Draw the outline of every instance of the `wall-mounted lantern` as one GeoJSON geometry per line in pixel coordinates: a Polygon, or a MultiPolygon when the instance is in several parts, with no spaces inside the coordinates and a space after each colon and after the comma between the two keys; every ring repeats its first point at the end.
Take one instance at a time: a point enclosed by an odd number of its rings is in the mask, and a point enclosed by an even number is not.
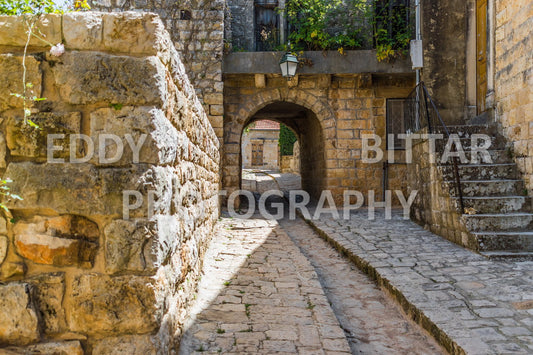
{"type": "Polygon", "coordinates": [[[296,74],[299,62],[297,57],[294,55],[288,52],[282,58],[280,62],[280,66],[283,78],[284,77],[288,79],[286,80],[291,80],[296,74]]]}

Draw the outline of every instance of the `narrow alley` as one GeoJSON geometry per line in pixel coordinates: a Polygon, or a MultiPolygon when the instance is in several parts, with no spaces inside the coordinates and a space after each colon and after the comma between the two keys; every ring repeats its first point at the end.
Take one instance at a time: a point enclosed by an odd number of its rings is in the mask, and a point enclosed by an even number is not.
{"type": "Polygon", "coordinates": [[[218,232],[208,252],[196,304],[181,347],[181,354],[209,352],[214,353],[264,354],[273,353],[330,354],[438,354],[445,353],[434,340],[403,314],[395,303],[359,270],[324,241],[302,220],[267,221],[256,215],[252,220],[222,218],[218,226],[218,232]]]}

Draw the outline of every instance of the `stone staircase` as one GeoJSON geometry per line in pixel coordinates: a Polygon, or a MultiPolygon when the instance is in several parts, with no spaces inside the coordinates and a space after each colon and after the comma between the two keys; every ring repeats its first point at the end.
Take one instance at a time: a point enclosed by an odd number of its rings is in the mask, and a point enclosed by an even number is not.
{"type": "MultiPolygon", "coordinates": [[[[533,218],[532,199],[528,195],[516,164],[512,157],[504,139],[495,128],[486,125],[448,126],[449,131],[459,136],[469,162],[458,166],[461,183],[465,213],[461,216],[462,221],[470,233],[470,237],[478,252],[492,259],[504,259],[511,258],[529,260],[533,260],[533,218]],[[471,165],[471,134],[485,134],[491,136],[492,144],[489,150],[491,161],[484,159],[479,154],[479,163],[471,165]]],[[[451,162],[439,163],[443,176],[443,187],[449,190],[459,212],[460,204],[457,194],[453,164],[451,162]]],[[[437,142],[437,152],[442,152],[447,141],[437,142]]],[[[441,154],[436,154],[439,159],[441,154]]]]}

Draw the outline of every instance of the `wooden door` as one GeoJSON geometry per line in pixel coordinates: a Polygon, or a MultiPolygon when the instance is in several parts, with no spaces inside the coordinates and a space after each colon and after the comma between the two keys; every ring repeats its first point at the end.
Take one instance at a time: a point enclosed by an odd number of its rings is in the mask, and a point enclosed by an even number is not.
{"type": "Polygon", "coordinates": [[[477,113],[480,114],[485,111],[485,103],[487,92],[487,0],[476,0],[477,4],[476,11],[476,28],[477,38],[476,43],[477,65],[476,69],[477,75],[477,113]]]}
{"type": "Polygon", "coordinates": [[[256,143],[252,143],[252,166],[262,166],[263,164],[263,144],[262,142],[258,142],[256,143]]]}

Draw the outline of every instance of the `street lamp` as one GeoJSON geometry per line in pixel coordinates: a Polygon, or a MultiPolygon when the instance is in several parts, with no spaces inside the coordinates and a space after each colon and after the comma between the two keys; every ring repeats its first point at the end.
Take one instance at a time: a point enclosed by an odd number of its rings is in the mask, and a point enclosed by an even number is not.
{"type": "Polygon", "coordinates": [[[291,80],[296,74],[297,67],[299,62],[297,57],[289,52],[287,52],[282,58],[280,62],[280,66],[283,78],[284,77],[288,79],[286,80],[291,80]]]}

